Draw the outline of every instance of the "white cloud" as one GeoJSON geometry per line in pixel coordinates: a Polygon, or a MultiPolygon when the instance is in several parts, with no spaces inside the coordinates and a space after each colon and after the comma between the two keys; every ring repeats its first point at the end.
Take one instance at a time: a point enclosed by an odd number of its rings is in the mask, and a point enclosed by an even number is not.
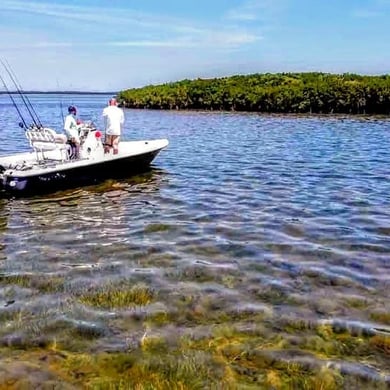
{"type": "Polygon", "coordinates": [[[26,48],[30,47],[39,49],[40,48],[55,48],[66,47],[70,47],[74,46],[74,44],[70,42],[35,42],[25,46],[26,48]]]}
{"type": "Polygon", "coordinates": [[[66,19],[77,23],[80,21],[87,22],[112,23],[116,13],[119,20],[116,17],[116,22],[120,22],[123,18],[120,12],[113,12],[113,8],[98,8],[76,5],[56,4],[36,2],[32,1],[28,2],[3,0],[0,6],[0,10],[7,11],[25,13],[30,13],[51,18],[66,19]]]}
{"type": "Polygon", "coordinates": [[[260,20],[264,22],[268,22],[277,17],[285,6],[286,0],[250,0],[243,2],[240,6],[232,8],[226,12],[225,17],[226,19],[231,20],[245,22],[260,20]]]}
{"type": "MultiPolygon", "coordinates": [[[[0,4],[0,12],[11,12],[20,15],[24,13],[37,15],[37,17],[46,18],[31,32],[26,33],[30,39],[17,40],[12,42],[2,41],[0,48],[8,50],[25,48],[74,47],[84,46],[91,47],[99,45],[117,47],[198,47],[233,48],[252,44],[260,40],[261,36],[253,31],[249,31],[239,26],[227,26],[226,23],[216,22],[211,24],[201,23],[174,17],[143,13],[129,9],[120,9],[113,7],[92,7],[84,5],[53,4],[34,1],[30,2],[3,0],[0,4]],[[60,31],[66,31],[69,42],[60,42],[63,35],[60,31]],[[52,34],[47,33],[44,21],[52,25],[52,34]]],[[[16,26],[8,28],[20,29],[16,26]]]]}
{"type": "Polygon", "coordinates": [[[1,49],[6,50],[44,49],[57,48],[75,48],[124,47],[149,48],[155,47],[168,48],[213,48],[218,47],[222,49],[250,44],[262,39],[262,37],[246,33],[238,33],[234,34],[228,33],[215,33],[211,38],[207,36],[200,36],[196,38],[191,37],[168,40],[124,40],[100,42],[62,42],[54,41],[50,42],[44,41],[40,41],[22,44],[12,44],[0,45],[1,49]]]}
{"type": "Polygon", "coordinates": [[[352,16],[358,18],[367,19],[376,17],[380,15],[381,14],[377,11],[372,10],[368,9],[359,9],[354,11],[353,10],[352,16]]]}
{"type": "Polygon", "coordinates": [[[352,16],[358,18],[368,19],[380,17],[388,17],[390,9],[390,0],[374,0],[374,1],[366,3],[365,7],[359,8],[352,11],[352,16]]]}
{"type": "Polygon", "coordinates": [[[379,6],[390,6],[390,0],[376,0],[376,4],[379,6]]]}
{"type": "Polygon", "coordinates": [[[257,12],[250,12],[250,10],[240,9],[235,9],[233,10],[229,10],[226,15],[226,18],[229,19],[239,21],[254,21],[258,19],[258,17],[257,12]]]}
{"type": "Polygon", "coordinates": [[[237,32],[234,34],[223,34],[225,33],[216,34],[213,38],[213,43],[225,46],[239,46],[254,43],[262,39],[262,36],[249,33],[241,32],[237,32]]]}
{"type": "MultiPolygon", "coordinates": [[[[77,5],[71,5],[44,3],[31,1],[27,3],[20,1],[3,0],[0,4],[0,11],[9,11],[23,13],[31,13],[52,19],[65,19],[68,27],[82,28],[84,26],[79,22],[95,25],[99,22],[99,26],[110,26],[114,30],[123,27],[128,31],[133,27],[142,28],[146,31],[169,32],[185,34],[203,34],[213,30],[214,26],[201,25],[197,24],[190,20],[162,15],[157,15],[145,13],[128,9],[123,9],[111,7],[96,7],[77,5]]],[[[107,33],[110,33],[110,29],[107,29],[107,33]]]]}
{"type": "Polygon", "coordinates": [[[129,41],[119,41],[107,42],[103,45],[115,47],[181,47],[186,45],[185,43],[177,40],[168,41],[158,41],[142,40],[136,41],[133,40],[129,41]]]}
{"type": "Polygon", "coordinates": [[[73,84],[61,87],[72,89],[112,89],[185,77],[194,77],[213,68],[213,63],[233,63],[236,51],[251,50],[244,55],[249,56],[254,52],[253,47],[263,39],[257,27],[249,27],[239,23],[227,22],[221,15],[210,22],[192,19],[191,15],[184,18],[154,13],[142,13],[131,9],[117,8],[110,3],[100,2],[108,5],[101,8],[95,6],[91,7],[80,1],[79,5],[52,3],[42,1],[0,0],[0,50],[10,62],[22,81],[26,89],[56,89],[55,79],[64,78],[73,84]],[[106,70],[118,67],[123,71],[108,74],[106,70]]]}

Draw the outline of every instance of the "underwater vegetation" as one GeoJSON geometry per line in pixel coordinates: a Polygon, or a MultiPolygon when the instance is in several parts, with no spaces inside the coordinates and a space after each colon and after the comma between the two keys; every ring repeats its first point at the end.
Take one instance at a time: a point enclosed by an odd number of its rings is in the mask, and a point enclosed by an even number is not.
{"type": "MultiPolygon", "coordinates": [[[[131,139],[169,138],[170,146],[147,173],[127,179],[112,179],[98,184],[24,199],[0,199],[0,389],[318,389],[390,389],[390,261],[389,132],[390,76],[306,74],[251,75],[211,80],[186,81],[119,93],[121,101],[126,107],[164,109],[171,111],[127,110],[124,137],[131,139]],[[299,113],[332,113],[341,115],[308,115],[299,113]],[[263,115],[259,113],[295,113],[291,115],[263,115]],[[384,115],[370,118],[369,113],[384,115]]],[[[0,105],[0,123],[5,141],[0,148],[6,154],[29,148],[22,131],[15,132],[15,120],[6,103],[0,105]]],[[[61,124],[58,96],[28,95],[37,102],[42,120],[49,125],[61,124]]],[[[98,121],[107,98],[62,96],[77,105],[81,114],[98,121]]]]}
{"type": "MultiPolygon", "coordinates": [[[[294,315],[282,309],[287,301],[290,305],[302,304],[301,300],[288,295],[283,285],[255,286],[253,277],[236,269],[225,270],[224,274],[202,264],[198,264],[178,269],[166,269],[165,275],[173,284],[163,285],[146,274],[139,274],[131,278],[120,278],[113,282],[100,281],[98,285],[78,284],[61,275],[47,276],[31,274],[0,276],[0,292],[7,303],[0,309],[0,388],[14,388],[33,387],[43,383],[47,386],[70,386],[94,388],[177,389],[203,389],[207,388],[236,389],[315,389],[366,388],[385,389],[389,387],[390,333],[387,325],[390,314],[383,309],[370,311],[366,302],[355,297],[343,297],[343,305],[349,304],[352,310],[367,310],[367,316],[381,326],[369,327],[344,321],[320,321],[294,315]],[[39,302],[30,306],[17,301],[22,295],[39,297],[39,302]],[[242,294],[249,295],[250,299],[245,302],[242,295],[236,293],[238,286],[242,294]]],[[[330,304],[329,311],[338,310],[330,304]]]]}

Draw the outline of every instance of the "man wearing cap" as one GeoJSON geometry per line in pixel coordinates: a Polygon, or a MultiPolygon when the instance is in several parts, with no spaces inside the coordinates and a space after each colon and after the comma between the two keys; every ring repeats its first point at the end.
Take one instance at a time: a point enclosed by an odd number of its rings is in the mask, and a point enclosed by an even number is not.
{"type": "Polygon", "coordinates": [[[68,138],[68,141],[72,148],[72,157],[78,159],[80,152],[80,140],[79,136],[78,127],[75,117],[76,117],[77,111],[74,106],[69,106],[68,110],[68,114],[65,119],[64,130],[68,138]]]}
{"type": "Polygon", "coordinates": [[[105,126],[106,135],[105,142],[105,153],[109,152],[112,147],[113,150],[113,154],[118,154],[118,150],[119,140],[122,130],[124,122],[124,114],[122,109],[117,106],[117,102],[115,98],[110,98],[108,105],[103,111],[103,115],[105,126]]]}

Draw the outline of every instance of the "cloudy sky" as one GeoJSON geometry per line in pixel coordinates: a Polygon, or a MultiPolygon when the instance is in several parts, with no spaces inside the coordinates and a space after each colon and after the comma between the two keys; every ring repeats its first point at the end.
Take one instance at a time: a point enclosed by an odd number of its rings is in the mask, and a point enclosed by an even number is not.
{"type": "Polygon", "coordinates": [[[390,0],[177,0],[105,0],[50,0],[0,0],[0,58],[6,59],[16,73],[24,89],[56,90],[61,89],[111,91],[186,78],[211,77],[259,72],[315,71],[379,74],[390,72],[390,0]]]}

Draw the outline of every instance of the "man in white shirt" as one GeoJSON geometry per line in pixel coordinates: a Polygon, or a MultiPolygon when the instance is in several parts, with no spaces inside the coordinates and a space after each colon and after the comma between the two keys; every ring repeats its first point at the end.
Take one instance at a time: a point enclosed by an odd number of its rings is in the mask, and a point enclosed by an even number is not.
{"type": "Polygon", "coordinates": [[[115,98],[111,98],[109,101],[109,105],[103,110],[103,115],[105,126],[106,137],[105,138],[105,152],[108,153],[112,147],[113,150],[113,154],[118,154],[118,150],[119,140],[123,127],[124,123],[124,114],[122,109],[117,106],[117,102],[115,98]]]}
{"type": "Polygon", "coordinates": [[[68,138],[69,143],[72,148],[72,158],[79,158],[80,150],[80,140],[79,136],[78,127],[75,117],[76,117],[77,111],[74,106],[69,106],[68,111],[69,114],[65,117],[64,130],[68,138]]]}

